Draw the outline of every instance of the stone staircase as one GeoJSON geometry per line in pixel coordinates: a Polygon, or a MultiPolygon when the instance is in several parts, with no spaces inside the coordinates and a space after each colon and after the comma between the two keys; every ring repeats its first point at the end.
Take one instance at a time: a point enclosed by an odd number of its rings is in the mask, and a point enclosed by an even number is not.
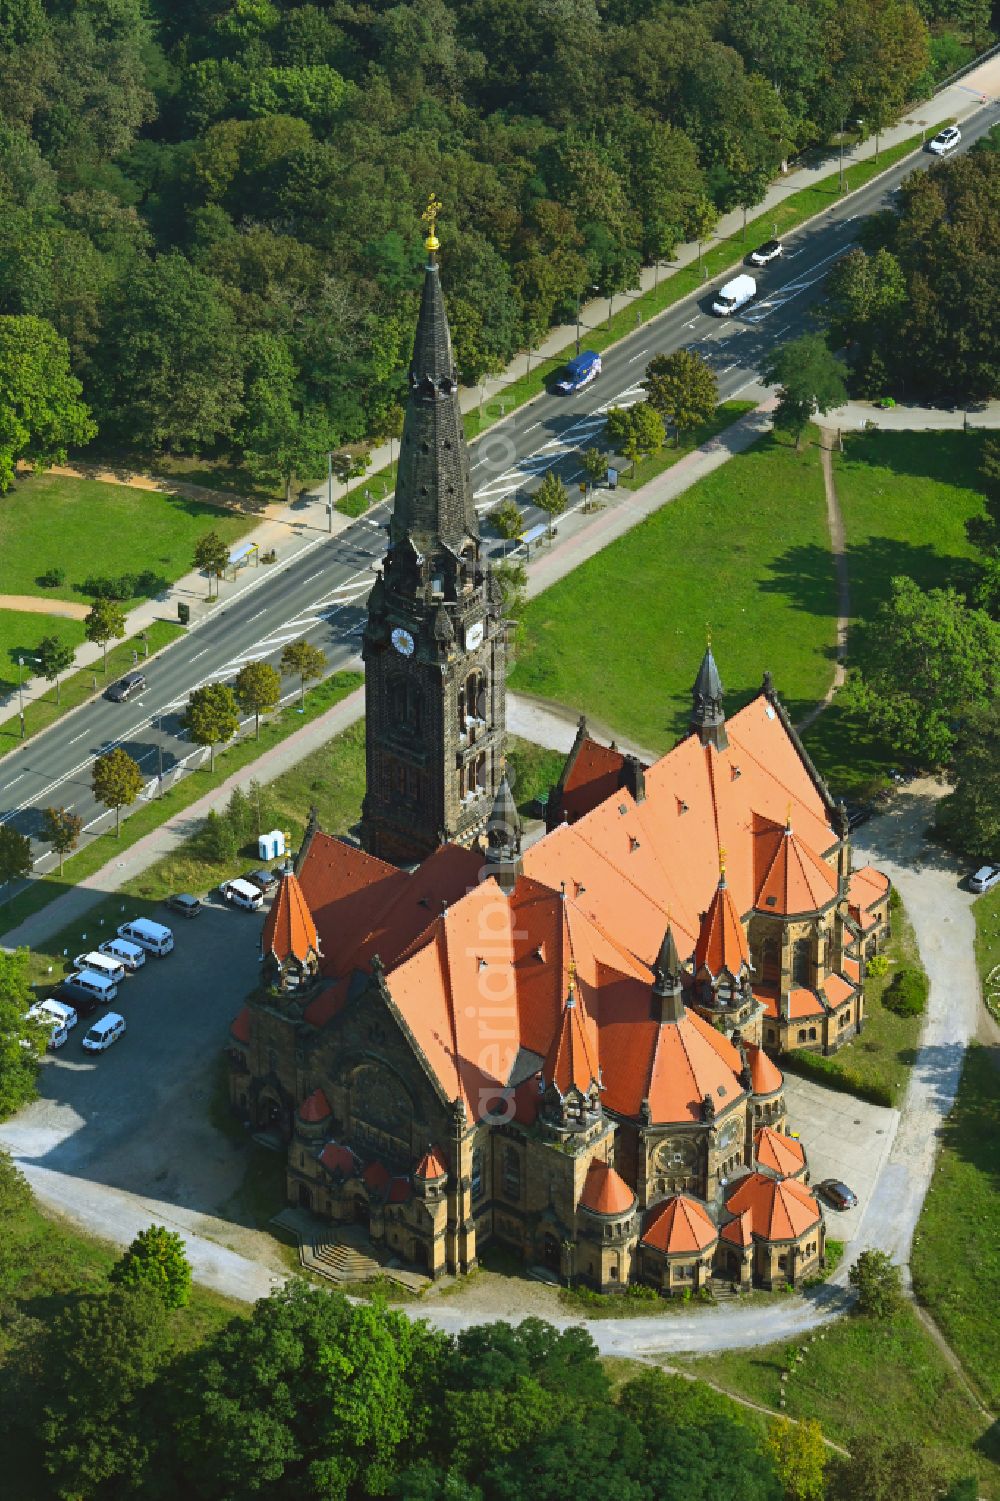
{"type": "Polygon", "coordinates": [[[305,1210],[290,1207],[273,1217],[272,1223],[293,1237],[298,1243],[300,1263],[304,1268],[341,1286],[362,1283],[381,1278],[419,1294],[430,1284],[430,1279],[421,1273],[408,1271],[399,1265],[396,1258],[373,1245],[362,1227],[351,1225],[335,1226],[317,1219],[305,1210]]]}

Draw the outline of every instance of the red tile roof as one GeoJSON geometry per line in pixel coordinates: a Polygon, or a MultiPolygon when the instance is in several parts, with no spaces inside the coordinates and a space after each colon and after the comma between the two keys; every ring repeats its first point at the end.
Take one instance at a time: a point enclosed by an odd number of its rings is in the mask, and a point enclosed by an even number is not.
{"type": "Polygon", "coordinates": [[[751,1214],[753,1233],[757,1238],[770,1241],[787,1241],[796,1239],[820,1221],[820,1208],[812,1193],[804,1184],[789,1178],[776,1179],[765,1174],[754,1172],[742,1178],[726,1201],[726,1207],[731,1213],[739,1214],[746,1210],[751,1214]]]}
{"type": "Polygon", "coordinates": [[[679,1193],[667,1199],[653,1209],[642,1238],[642,1244],[670,1255],[697,1254],[706,1250],[718,1240],[718,1230],[705,1208],[695,1200],[679,1193]]]}
{"type": "Polygon", "coordinates": [[[793,1138],[779,1133],[766,1126],[758,1129],[754,1135],[754,1144],[757,1166],[769,1168],[782,1177],[794,1177],[805,1168],[805,1152],[800,1142],[793,1138]]]}
{"type": "Polygon", "coordinates": [[[436,1147],[431,1146],[421,1159],[415,1170],[414,1177],[426,1181],[432,1181],[447,1176],[448,1168],[442,1156],[436,1147]]]}
{"type": "Polygon", "coordinates": [[[280,964],[294,957],[302,964],[311,954],[319,953],[319,940],[313,917],[298,880],[293,872],[287,871],[282,875],[277,893],[265,920],[261,942],[263,955],[272,954],[280,964]]]}
{"type": "Polygon", "coordinates": [[[818,911],[837,899],[838,889],[837,873],[797,837],[789,824],[782,828],[767,820],[756,818],[754,832],[754,863],[759,882],[754,905],[762,911],[785,915],[818,911]]]}
{"type": "Polygon", "coordinates": [[[326,1145],[320,1154],[319,1161],[332,1173],[338,1173],[346,1179],[356,1176],[357,1172],[357,1165],[352,1152],[345,1146],[331,1142],[326,1145]]]}
{"type": "Polygon", "coordinates": [[[625,759],[621,752],[601,744],[587,736],[578,741],[572,763],[564,783],[562,805],[571,823],[601,803],[619,788],[625,759]]]}
{"type": "Polygon", "coordinates": [[[405,1177],[397,1176],[392,1179],[386,1197],[386,1201],[391,1204],[403,1203],[409,1201],[413,1195],[412,1183],[405,1177]]]}
{"type": "Polygon", "coordinates": [[[720,1232],[720,1237],[730,1243],[742,1247],[748,1247],[752,1242],[752,1216],[749,1210],[745,1210],[723,1226],[720,1232]]]}
{"type": "Polygon", "coordinates": [[[250,1011],[248,1006],[244,1006],[230,1025],[230,1033],[234,1040],[244,1044],[250,1044],[250,1011]]]}
{"type": "Polygon", "coordinates": [[[855,984],[834,973],[827,976],[824,985],[824,992],[831,1007],[838,1007],[848,1000],[855,994],[856,988],[855,984]]]}
{"type": "Polygon", "coordinates": [[[742,923],[734,904],[724,875],[720,880],[702,920],[695,950],[695,972],[706,968],[714,978],[726,971],[736,979],[749,964],[749,951],[742,923]]]}
{"type": "Polygon", "coordinates": [[[580,1200],[580,1207],[597,1215],[614,1216],[629,1212],[634,1207],[636,1200],[633,1191],[613,1167],[598,1159],[594,1159],[589,1166],[580,1200]]]}
{"type": "MultiPolygon", "coordinates": [[[[815,992],[800,986],[792,989],[789,994],[789,1020],[798,1020],[813,1019],[826,1015],[826,1008],[815,992]]],[[[763,1004],[766,1015],[772,1019],[779,1019],[777,987],[754,985],[753,996],[763,1004]]]]}
{"type": "Polygon", "coordinates": [[[843,960],[843,968],[845,976],[856,986],[861,983],[860,966],[859,961],[845,956],[843,960]]]}
{"type": "Polygon", "coordinates": [[[322,1088],[318,1088],[301,1103],[298,1111],[299,1117],[303,1122],[313,1124],[321,1122],[332,1115],[332,1109],[322,1088]]]}
{"type": "Polygon", "coordinates": [[[389,1183],[391,1175],[386,1167],[380,1161],[375,1161],[366,1165],[362,1172],[362,1178],[369,1189],[375,1192],[383,1190],[389,1183]]]}
{"type": "Polygon", "coordinates": [[[872,906],[885,900],[889,892],[890,884],[888,877],[884,873],[869,865],[860,868],[852,872],[848,887],[848,901],[850,906],[865,910],[872,906]]]}
{"type": "Polygon", "coordinates": [[[574,1089],[585,1096],[599,1081],[600,1069],[597,1059],[597,1041],[593,1024],[582,1002],[576,995],[575,984],[572,980],[561,1019],[541,1071],[547,1085],[554,1085],[563,1096],[574,1089]]]}
{"type": "Polygon", "coordinates": [[[783,1089],[783,1076],[780,1070],[759,1046],[751,1043],[747,1045],[746,1052],[751,1081],[752,1093],[756,1096],[768,1096],[783,1089]]]}

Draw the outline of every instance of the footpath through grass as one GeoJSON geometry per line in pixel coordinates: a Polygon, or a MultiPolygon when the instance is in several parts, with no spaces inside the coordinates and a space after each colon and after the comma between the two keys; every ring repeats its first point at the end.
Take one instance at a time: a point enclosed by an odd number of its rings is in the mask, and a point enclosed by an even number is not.
{"type": "MultiPolygon", "coordinates": [[[[147,628],[145,644],[139,637],[128,638],[108,650],[106,677],[102,660],[87,668],[77,670],[64,677],[59,686],[59,702],[56,701],[56,684],[52,684],[43,696],[25,702],[25,740],[50,726],[72,709],[85,702],[122,674],[133,669],[133,651],[138,655],[138,668],[143,669],[147,659],[144,653],[147,647],[150,658],[185,632],[183,627],[171,621],[156,620],[147,628]]],[[[38,639],[47,634],[58,634],[64,640],[63,633],[49,628],[58,624],[78,628],[78,639],[70,639],[68,644],[77,645],[83,638],[83,624],[42,615],[22,616],[34,622],[38,639]]],[[[19,717],[15,715],[0,724],[0,757],[21,744],[19,717]]],[[[0,630],[6,616],[12,612],[0,611],[0,630]]]]}
{"type": "Polygon", "coordinates": [[[818,450],[807,446],[800,453],[776,436],[768,436],[721,467],[530,602],[524,614],[524,643],[511,677],[511,687],[588,713],[654,749],[666,749],[688,721],[691,688],[710,627],[731,714],[758,691],[764,669],[769,667],[794,719],[822,697],[831,679],[836,604],[833,566],[826,529],[824,490],[818,450]]]}
{"type": "MultiPolygon", "coordinates": [[[[844,452],[833,454],[834,477],[847,537],[852,615],[848,647],[850,667],[864,666],[865,628],[889,594],[892,577],[903,574],[913,577],[924,588],[952,586],[964,590],[972,577],[977,550],[967,535],[967,523],[983,513],[984,501],[977,483],[984,439],[980,432],[875,432],[846,435],[844,452]]],[[[810,750],[838,794],[863,797],[887,782],[886,770],[899,762],[898,753],[873,734],[864,716],[852,711],[849,688],[834,702],[805,737],[810,750]]],[[[808,577],[810,558],[800,559],[803,575],[808,577]]]]}
{"type": "Polygon", "coordinates": [[[943,1128],[941,1147],[932,1181],[915,1234],[911,1262],[915,1293],[939,1325],[985,1404],[995,1411],[1000,1409],[1000,1117],[1000,1049],[972,1044],[967,1052],[956,1103],[943,1128]]]}
{"type": "MultiPolygon", "coordinates": [[[[86,836],[88,843],[66,861],[62,877],[57,870],[32,882],[26,889],[0,908],[0,937],[111,860],[117,852],[125,849],[221,784],[235,772],[251,765],[265,752],[346,697],[364,680],[357,672],[337,672],[306,693],[304,715],[297,713],[297,701],[279,710],[273,718],[261,722],[259,742],[250,733],[217,752],[214,772],[206,765],[184,777],[161,796],[139,804],[122,822],[120,838],[116,840],[113,833],[86,836]]],[[[305,818],[311,796],[306,796],[300,810],[299,823],[305,818]]]]}
{"type": "Polygon", "coordinates": [[[672,467],[687,454],[709,441],[755,407],[755,402],[734,400],[725,402],[719,405],[713,418],[684,434],[678,444],[673,442],[637,462],[633,470],[620,471],[619,483],[629,489],[636,490],[672,467]]]}
{"type": "MultiPolygon", "coordinates": [[[[728,1390],[776,1409],[784,1392],[788,1418],[818,1420],[826,1436],[850,1449],[856,1438],[872,1431],[925,1446],[953,1477],[977,1473],[980,1497],[1000,1498],[1000,1473],[995,1466],[997,1440],[989,1422],[983,1418],[910,1306],[904,1304],[895,1316],[882,1322],[850,1314],[796,1347],[783,1344],[695,1358],[673,1356],[671,1362],[728,1390]],[[804,1357],[785,1383],[781,1382],[789,1350],[803,1348],[804,1357]]],[[[951,1253],[956,1257],[962,1253],[956,1242],[951,1253]]]]}

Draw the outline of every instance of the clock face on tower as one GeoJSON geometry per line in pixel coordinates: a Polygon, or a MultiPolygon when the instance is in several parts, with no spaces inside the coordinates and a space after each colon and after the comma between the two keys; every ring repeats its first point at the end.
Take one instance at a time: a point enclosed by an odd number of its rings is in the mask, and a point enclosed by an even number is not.
{"type": "Polygon", "coordinates": [[[391,642],[396,651],[405,657],[412,656],[414,649],[414,639],[410,632],[402,628],[397,628],[392,631],[391,642]]]}

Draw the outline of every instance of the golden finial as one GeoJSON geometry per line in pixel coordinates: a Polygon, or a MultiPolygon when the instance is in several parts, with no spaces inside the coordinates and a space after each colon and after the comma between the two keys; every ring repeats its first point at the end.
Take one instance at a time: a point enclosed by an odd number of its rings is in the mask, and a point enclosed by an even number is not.
{"type": "Polygon", "coordinates": [[[422,215],[422,220],[428,227],[428,234],[425,240],[425,248],[430,252],[436,252],[439,248],[440,243],[436,235],[436,221],[442,209],[442,204],[432,192],[428,200],[427,206],[422,215]]]}
{"type": "Polygon", "coordinates": [[[569,991],[571,995],[575,992],[576,974],[576,967],[575,960],[571,959],[568,966],[569,987],[569,991]]]}
{"type": "Polygon", "coordinates": [[[719,853],[719,862],[720,880],[724,881],[726,873],[726,866],[727,852],[725,848],[720,846],[719,853]]]}
{"type": "Polygon", "coordinates": [[[786,831],[790,832],[791,828],[792,806],[792,802],[789,798],[786,808],[786,831]]]}
{"type": "Polygon", "coordinates": [[[712,642],[712,629],[710,624],[706,623],[705,629],[706,635],[706,649],[710,650],[712,642]]]}

